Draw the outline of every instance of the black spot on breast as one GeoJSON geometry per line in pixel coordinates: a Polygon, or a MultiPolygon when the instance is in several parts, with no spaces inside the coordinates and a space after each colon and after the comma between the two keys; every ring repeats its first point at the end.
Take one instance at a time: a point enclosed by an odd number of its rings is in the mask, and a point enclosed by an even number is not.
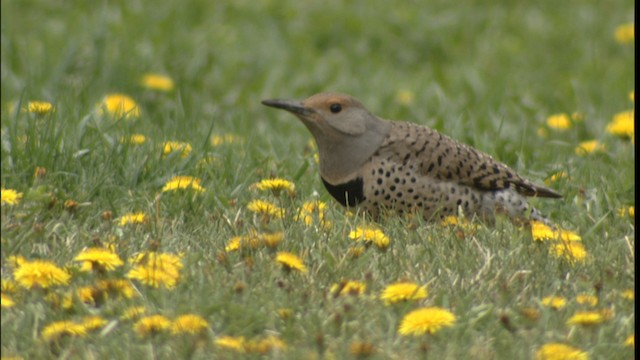
{"type": "Polygon", "coordinates": [[[338,202],[344,206],[348,206],[352,207],[365,200],[363,192],[363,182],[362,178],[357,178],[353,180],[346,183],[334,185],[329,183],[323,178],[321,177],[323,183],[328,191],[338,202]]]}

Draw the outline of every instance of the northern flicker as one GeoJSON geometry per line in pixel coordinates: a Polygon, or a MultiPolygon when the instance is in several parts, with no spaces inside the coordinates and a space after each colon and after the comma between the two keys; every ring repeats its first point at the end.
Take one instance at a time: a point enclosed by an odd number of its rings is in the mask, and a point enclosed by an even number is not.
{"type": "Polygon", "coordinates": [[[513,221],[519,223],[535,220],[550,224],[547,218],[527,203],[526,196],[562,198],[557,192],[524,179],[506,165],[495,160],[491,156],[444,135],[428,127],[412,123],[385,120],[372,114],[356,99],[348,95],[333,93],[321,93],[312,96],[301,102],[289,100],[263,100],[264,105],[286,110],[296,115],[309,130],[315,139],[319,154],[320,176],[329,193],[344,206],[358,206],[378,218],[381,209],[389,209],[398,213],[419,212],[428,222],[461,212],[468,218],[476,216],[488,222],[494,222],[494,213],[504,213],[513,221]]]}

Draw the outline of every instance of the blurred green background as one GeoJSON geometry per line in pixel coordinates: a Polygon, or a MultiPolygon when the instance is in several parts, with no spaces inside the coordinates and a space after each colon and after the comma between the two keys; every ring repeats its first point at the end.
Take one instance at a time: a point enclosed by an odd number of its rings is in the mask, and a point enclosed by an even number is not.
{"type": "Polygon", "coordinates": [[[197,313],[208,319],[212,333],[245,336],[277,332],[290,349],[270,355],[275,358],[357,358],[350,345],[361,340],[375,345],[374,358],[521,358],[531,357],[544,342],[567,342],[598,359],[629,359],[634,353],[622,343],[633,331],[634,306],[618,295],[634,285],[634,219],[615,215],[620,207],[634,206],[634,142],[605,132],[614,115],[633,108],[628,95],[634,88],[635,42],[615,39],[618,27],[634,22],[634,1],[377,1],[244,1],[74,1],[2,0],[1,11],[2,187],[25,192],[25,206],[2,209],[2,281],[11,277],[7,257],[17,255],[68,264],[79,251],[99,239],[119,238],[118,252],[123,258],[161,244],[161,250],[184,254],[184,278],[173,293],[142,287],[143,299],[97,309],[82,307],[69,314],[48,307],[37,294],[24,294],[20,305],[2,312],[2,354],[36,358],[104,358],[113,352],[120,358],[235,358],[238,354],[217,349],[209,338],[200,352],[168,336],[146,341],[133,336],[129,325],[117,324],[104,336],[86,337],[56,349],[44,343],[39,335],[45,324],[92,312],[115,319],[128,305],[143,305],[161,314],[197,313]],[[590,258],[576,268],[551,257],[520,229],[501,222],[498,230],[484,229],[461,242],[455,231],[423,225],[417,229],[395,218],[382,225],[394,244],[388,253],[369,251],[359,259],[350,259],[346,235],[355,223],[326,193],[317,173],[307,130],[292,116],[260,105],[267,98],[305,98],[321,90],[351,93],[379,117],[422,123],[490,154],[539,184],[561,171],[570,176],[549,185],[566,196],[562,201],[533,201],[558,224],[581,233],[590,258]],[[334,231],[311,230],[291,220],[269,224],[269,231],[284,231],[286,240],[280,248],[303,254],[311,275],[284,277],[265,250],[254,254],[255,266],[230,255],[231,268],[221,266],[216,257],[231,237],[262,229],[244,208],[256,194],[247,189],[258,180],[275,176],[295,181],[298,197],[281,201],[288,212],[317,195],[328,204],[334,231]],[[460,318],[451,333],[414,340],[397,336],[398,319],[413,305],[388,309],[373,296],[386,285],[401,278],[429,284],[429,304],[448,307],[460,318]],[[615,309],[614,319],[594,329],[573,329],[565,324],[576,304],[561,312],[540,307],[542,318],[531,323],[517,313],[519,308],[537,306],[544,295],[573,296],[597,289],[601,307],[615,309]],[[138,103],[142,115],[135,121],[108,122],[96,115],[96,106],[109,93],[126,93],[138,103]],[[167,180],[178,173],[199,176],[207,192],[194,199],[160,198],[157,194],[167,180]],[[328,289],[343,278],[369,281],[368,300],[332,299],[328,289]],[[114,219],[130,211],[144,211],[153,219],[149,227],[128,231],[104,224],[104,211],[112,212],[114,219]],[[164,159],[156,146],[167,140],[188,142],[194,147],[190,157],[164,159]],[[145,73],[165,74],[175,81],[175,89],[166,93],[148,90],[139,83],[145,73]],[[35,100],[52,102],[56,112],[36,118],[15,108],[35,100]],[[546,118],[557,113],[580,114],[566,130],[550,128],[546,118]],[[607,149],[587,156],[576,156],[575,147],[587,140],[596,140],[607,149]],[[141,133],[149,139],[143,150],[117,143],[120,136],[141,133]],[[210,136],[234,133],[242,142],[212,147],[210,136]],[[59,199],[57,206],[32,205],[45,194],[59,199]],[[287,323],[274,314],[282,307],[291,308],[294,315],[287,323]],[[73,215],[61,206],[66,198],[81,204],[73,215]],[[46,180],[33,179],[36,166],[47,168],[46,180]],[[203,168],[197,164],[212,155],[217,161],[203,168]],[[235,292],[237,283],[247,287],[243,295],[235,292]],[[516,329],[507,331],[503,314],[516,329]]]}

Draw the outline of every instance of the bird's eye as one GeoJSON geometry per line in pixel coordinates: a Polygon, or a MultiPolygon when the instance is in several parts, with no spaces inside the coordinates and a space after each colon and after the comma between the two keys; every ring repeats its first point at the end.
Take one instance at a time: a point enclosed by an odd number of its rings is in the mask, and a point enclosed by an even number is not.
{"type": "Polygon", "coordinates": [[[330,105],[330,111],[335,114],[335,113],[339,113],[342,109],[342,108],[341,104],[335,103],[330,105]]]}

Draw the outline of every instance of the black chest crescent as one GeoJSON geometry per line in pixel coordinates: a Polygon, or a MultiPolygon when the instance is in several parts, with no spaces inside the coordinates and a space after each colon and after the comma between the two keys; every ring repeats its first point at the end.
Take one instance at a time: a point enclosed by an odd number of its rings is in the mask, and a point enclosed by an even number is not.
{"type": "Polygon", "coordinates": [[[360,203],[365,200],[363,192],[363,182],[362,178],[357,178],[353,180],[346,183],[335,185],[328,183],[325,179],[321,177],[323,183],[328,191],[338,202],[344,206],[352,207],[360,203]]]}

